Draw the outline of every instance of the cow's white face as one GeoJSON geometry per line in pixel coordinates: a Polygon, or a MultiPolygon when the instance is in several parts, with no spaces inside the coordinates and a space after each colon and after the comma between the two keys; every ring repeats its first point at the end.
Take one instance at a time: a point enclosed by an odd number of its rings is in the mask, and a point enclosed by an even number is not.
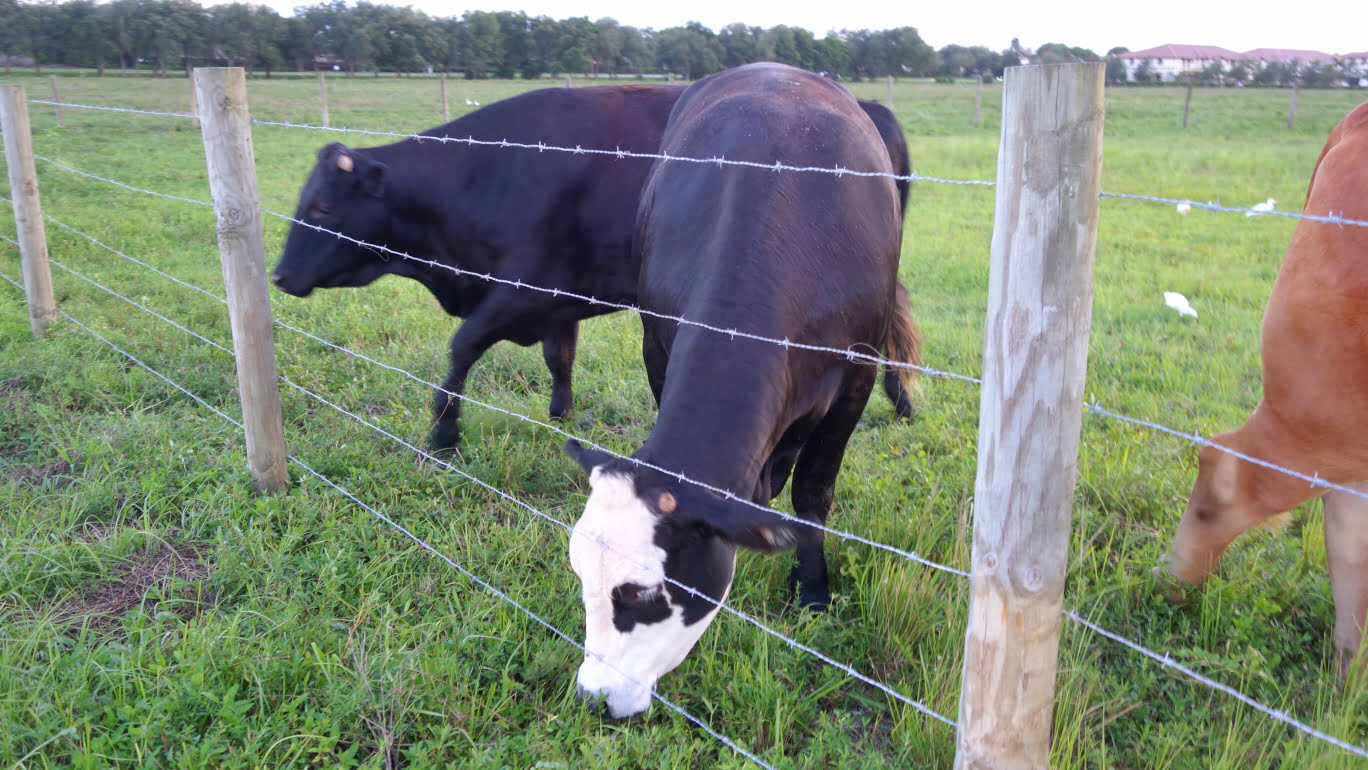
{"type": "MultiPolygon", "coordinates": [[[[716,614],[719,608],[665,581],[666,574],[679,581],[678,564],[669,564],[671,555],[687,551],[689,544],[712,551],[704,541],[717,539],[677,531],[664,520],[675,507],[674,497],[666,493],[654,501],[655,509],[638,497],[632,477],[593,469],[590,480],[592,490],[584,512],[574,528],[569,545],[570,563],[581,581],[586,617],[586,657],[578,672],[578,690],[583,697],[603,699],[609,715],[619,720],[648,710],[655,682],[682,662],[716,614]]],[[[727,548],[731,558],[723,574],[707,575],[706,584],[685,583],[725,600],[734,567],[734,548],[727,548]]],[[[699,553],[704,560],[713,561],[718,553],[699,553]]]]}

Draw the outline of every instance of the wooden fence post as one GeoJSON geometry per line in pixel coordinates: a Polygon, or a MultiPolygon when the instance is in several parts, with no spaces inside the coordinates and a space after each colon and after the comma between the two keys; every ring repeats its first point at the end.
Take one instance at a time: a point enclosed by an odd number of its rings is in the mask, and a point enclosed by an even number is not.
{"type": "Polygon", "coordinates": [[[1299,91],[1299,83],[1294,80],[1289,108],[1287,122],[1287,129],[1292,130],[1294,126],[1296,115],[1299,91]]]}
{"type": "Polygon", "coordinates": [[[190,113],[192,117],[192,123],[196,125],[200,125],[198,100],[193,73],[186,78],[189,85],[189,95],[190,113]]]}
{"type": "Polygon", "coordinates": [[[54,109],[57,125],[60,129],[64,127],[64,120],[62,107],[60,105],[61,100],[60,98],[56,75],[49,75],[49,83],[52,97],[52,101],[58,103],[54,105],[54,109]]]}
{"type": "Polygon", "coordinates": [[[329,115],[328,96],[325,73],[321,70],[317,70],[317,75],[321,104],[321,108],[322,126],[325,128],[329,127],[329,115]]]}
{"type": "Polygon", "coordinates": [[[567,72],[565,75],[565,88],[572,88],[573,84],[571,74],[567,72]]]}
{"type": "Polygon", "coordinates": [[[1047,768],[1064,584],[1074,492],[1092,302],[1092,285],[1102,153],[1104,67],[1103,63],[1013,67],[1006,71],[981,392],[972,558],[971,599],[962,677],[956,768],[1006,770],[1047,768]]]}
{"type": "Polygon", "coordinates": [[[20,248],[23,275],[32,333],[38,337],[43,336],[57,315],[48,259],[48,251],[33,154],[30,124],[23,86],[0,85],[0,128],[3,132],[4,147],[10,192],[20,248]]]}
{"type": "Polygon", "coordinates": [[[1182,125],[1183,129],[1188,129],[1190,109],[1193,95],[1194,86],[1192,77],[1189,75],[1187,78],[1186,94],[1184,107],[1182,125]]]}
{"type": "Polygon", "coordinates": [[[208,173],[213,201],[236,360],[249,467],[257,491],[270,494],[285,489],[288,480],[265,263],[264,244],[244,72],[241,68],[198,68],[194,70],[208,173]]]}
{"type": "Polygon", "coordinates": [[[974,109],[974,123],[975,127],[981,127],[982,123],[982,115],[981,111],[982,97],[983,74],[980,72],[976,72],[975,106],[974,109]]]}
{"type": "Polygon", "coordinates": [[[442,72],[440,79],[440,87],[442,108],[443,122],[450,122],[449,105],[447,87],[447,72],[442,72]]]}

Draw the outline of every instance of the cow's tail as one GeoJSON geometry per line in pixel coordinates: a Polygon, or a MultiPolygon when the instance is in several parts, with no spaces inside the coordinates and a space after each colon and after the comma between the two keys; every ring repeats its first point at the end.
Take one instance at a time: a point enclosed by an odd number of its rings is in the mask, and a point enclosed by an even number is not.
{"type": "MultiPolygon", "coordinates": [[[[897,283],[892,319],[884,347],[884,353],[890,361],[920,365],[921,332],[911,312],[908,292],[902,284],[897,283]]],[[[898,416],[905,419],[911,419],[915,412],[911,396],[919,370],[910,368],[885,366],[883,385],[885,393],[892,403],[898,416]]]]}

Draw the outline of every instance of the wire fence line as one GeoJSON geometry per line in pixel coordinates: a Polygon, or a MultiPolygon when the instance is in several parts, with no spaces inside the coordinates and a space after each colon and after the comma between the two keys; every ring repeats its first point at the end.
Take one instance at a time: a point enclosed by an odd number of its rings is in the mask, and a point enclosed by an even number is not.
{"type": "MultiPolygon", "coordinates": [[[[586,648],[575,639],[527,608],[507,594],[482,579],[398,523],[292,455],[287,458],[311,476],[321,481],[453,568],[469,579],[487,590],[560,638],[568,642],[586,655],[595,658],[634,684],[645,689],[642,683],[586,648]]],[[[60,308],[61,315],[140,367],[239,429],[244,428],[242,423],[118,346],[60,308]]],[[[702,729],[714,738],[754,763],[768,770],[774,770],[773,766],[741,747],[729,738],[651,688],[652,697],[702,729]]],[[[0,277],[23,292],[23,286],[1,271],[0,277]]]]}
{"type": "Polygon", "coordinates": [[[71,173],[100,181],[131,191],[157,197],[209,207],[213,206],[212,202],[173,195],[154,191],[130,185],[71,167],[58,161],[34,153],[34,158],[71,173]]]}
{"type": "MultiPolygon", "coordinates": [[[[1115,632],[1087,620],[1073,610],[1065,610],[1064,617],[1070,618],[1070,620],[1091,630],[1095,633],[1115,641],[1120,644],[1150,658],[1164,666],[1177,670],[1193,680],[1205,685],[1210,688],[1214,689],[1236,699],[1257,711],[1286,725],[1298,730],[1302,733],[1320,740],[1335,746],[1362,758],[1368,758],[1368,750],[1349,743],[1327,733],[1308,725],[1296,718],[1292,717],[1284,711],[1277,710],[1257,701],[1234,688],[1229,687],[1202,674],[1197,672],[1190,667],[1175,661],[1170,654],[1165,654],[1161,655],[1157,652],[1150,650],[1132,640],[1127,639],[1115,632]]],[[[447,462],[435,457],[426,451],[422,450],[400,438],[381,428],[377,425],[373,424],[354,413],[338,405],[319,395],[299,384],[293,382],[287,377],[283,376],[279,378],[291,387],[311,397],[337,411],[341,413],[360,424],[372,429],[371,430],[388,437],[395,442],[403,444],[411,450],[425,458],[445,467],[446,468],[469,480],[493,494],[500,496],[507,501],[512,502],[517,505],[543,519],[550,522],[558,527],[560,527],[575,536],[575,532],[569,524],[545,513],[526,502],[522,501],[514,496],[489,484],[475,476],[471,475],[463,470],[452,465],[447,462]]],[[[908,704],[925,714],[940,721],[953,728],[958,728],[958,725],[950,719],[925,706],[923,703],[910,699],[898,692],[875,680],[871,680],[850,667],[839,662],[834,661],[827,656],[812,648],[805,646],[797,641],[792,639],[758,621],[743,613],[715,600],[704,594],[701,594],[693,588],[673,580],[666,577],[666,581],[684,589],[692,595],[698,596],[719,607],[738,617],[742,620],[746,621],[767,633],[783,641],[797,650],[801,650],[815,656],[825,662],[840,670],[849,676],[865,682],[879,689],[883,692],[895,699],[908,704]]],[[[299,465],[312,475],[323,481],[336,490],[338,490],[362,506],[381,520],[386,522],[396,529],[412,539],[422,547],[441,558],[452,566],[457,569],[470,579],[488,589],[500,598],[504,599],[518,609],[522,611],[534,620],[549,629],[556,635],[561,637],[577,648],[586,655],[594,656],[594,658],[603,659],[596,655],[592,654],[585,649],[580,643],[560,630],[549,624],[524,607],[520,605],[514,600],[508,596],[504,595],[500,592],[469,572],[453,561],[437,551],[411,532],[387,517],[368,506],[363,502],[359,501],[340,487],[339,487],[330,480],[316,472],[293,457],[289,459],[299,465]]],[[[136,358],[126,353],[117,346],[109,342],[88,327],[76,320],[65,312],[61,313],[78,326],[89,332],[109,345],[131,359],[137,364],[151,372],[176,388],[203,405],[213,412],[241,428],[241,423],[229,416],[202,399],[191,393],[161,374],[153,369],[148,367],[136,358]]],[[[658,693],[653,691],[651,695],[662,703],[671,708],[682,715],[698,725],[711,735],[736,751],[762,766],[769,767],[768,766],[745,749],[741,748],[721,734],[716,732],[707,725],[701,721],[674,704],[670,702],[658,693]]],[[[99,286],[110,294],[114,294],[122,300],[129,302],[153,316],[159,317],[160,320],[166,321],[179,330],[194,336],[202,341],[207,342],[214,347],[231,355],[234,352],[212,341],[181,325],[153,311],[138,304],[129,298],[123,297],[114,291],[108,289],[108,287],[101,286],[97,282],[95,286],[99,286]]],[[[602,542],[595,537],[591,537],[591,542],[593,542],[598,546],[604,548],[621,557],[626,558],[631,562],[636,560],[610,546],[606,543],[602,542]]],[[[18,289],[23,289],[22,284],[20,284],[6,275],[0,274],[0,278],[3,278],[12,284],[18,289]]],[[[70,268],[64,268],[63,265],[58,265],[77,275],[74,271],[70,271],[70,268]]],[[[634,681],[630,676],[628,680],[634,681]]]]}
{"type": "MultiPolygon", "coordinates": [[[[955,186],[996,187],[996,182],[988,180],[958,179],[943,178],[914,172],[906,175],[877,171],[863,171],[838,167],[795,166],[778,161],[771,163],[729,160],[724,157],[703,158],[672,155],[668,153],[648,153],[616,149],[573,147],[539,143],[516,142],[505,139],[495,140],[407,132],[339,127],[257,119],[252,119],[254,125],[326,132],[481,146],[615,157],[619,159],[644,159],[718,166],[732,166],[779,172],[817,173],[839,176],[886,178],[896,181],[922,182],[955,186]]],[[[1186,204],[1192,207],[1216,212],[1271,216],[1343,226],[1368,226],[1368,221],[1345,217],[1332,211],[1323,216],[1279,210],[1262,211],[1249,207],[1231,207],[1209,202],[1130,193],[1112,193],[1103,191],[1099,197],[1161,203],[1173,205],[1186,204]]],[[[198,117],[187,113],[158,111],[31,99],[26,99],[30,103],[35,104],[189,119],[198,117]]]]}
{"type": "MultiPolygon", "coordinates": [[[[871,686],[927,715],[953,727],[958,727],[954,721],[938,713],[923,703],[902,694],[885,684],[863,674],[852,667],[777,631],[760,621],[675,579],[663,576],[664,581],[751,624],[795,649],[808,653],[849,676],[871,686]]],[[[279,379],[287,385],[418,454],[421,458],[434,463],[523,508],[533,514],[574,534],[573,526],[542,511],[517,497],[422,449],[280,374],[279,379]]],[[[111,295],[139,309],[233,357],[233,351],[115,291],[59,263],[61,268],[94,285],[111,295]]],[[[578,536],[588,539],[597,546],[645,569],[650,568],[602,540],[579,533],[578,536]]],[[[506,414],[524,417],[501,409],[506,414]]]]}
{"type": "Polygon", "coordinates": [[[1180,672],[1199,683],[1223,693],[1267,716],[1294,728],[1305,734],[1335,746],[1357,756],[1368,759],[1368,748],[1360,747],[1317,729],[1293,717],[1284,711],[1266,706],[1232,687],[1216,681],[1173,659],[1169,653],[1160,654],[1086,619],[1074,610],[1065,610],[1065,617],[1098,634],[1157,662],[1163,666],[1180,672]]]}
{"type": "MultiPolygon", "coordinates": [[[[1267,706],[1229,686],[1213,680],[1174,660],[1169,653],[1160,654],[1082,617],[1075,610],[1064,611],[1066,617],[1106,637],[1137,651],[1167,667],[1177,671],[1202,684],[1233,697],[1248,706],[1309,736],[1320,739],[1359,756],[1368,757],[1368,751],[1316,729],[1282,711],[1267,706]]],[[[490,492],[575,536],[573,526],[500,489],[432,454],[282,375],[280,379],[289,386],[358,423],[414,452],[420,457],[453,472],[490,492]]],[[[679,581],[664,576],[665,581],[737,617],[794,648],[814,656],[851,677],[871,686],[927,715],[951,727],[958,727],[953,720],[844,664],[775,630],[762,622],[679,581]]],[[[421,382],[419,378],[403,369],[379,362],[305,331],[286,326],[321,343],[392,371],[401,373],[421,382]]],[[[97,283],[102,289],[230,355],[232,351],[97,283]]],[[[646,567],[627,554],[597,538],[589,538],[595,545],[639,566],[646,567]]],[[[497,411],[531,422],[543,424],[526,416],[491,406],[497,411]]],[[[217,299],[222,299],[202,289],[176,281],[217,299]]]]}

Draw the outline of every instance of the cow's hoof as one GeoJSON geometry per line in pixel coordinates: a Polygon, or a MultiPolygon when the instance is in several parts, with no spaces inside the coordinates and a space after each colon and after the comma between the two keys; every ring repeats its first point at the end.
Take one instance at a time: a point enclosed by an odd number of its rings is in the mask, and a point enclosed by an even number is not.
{"type": "Polygon", "coordinates": [[[460,438],[459,430],[434,430],[428,440],[428,449],[431,454],[440,457],[448,457],[457,455],[460,438]]]}

